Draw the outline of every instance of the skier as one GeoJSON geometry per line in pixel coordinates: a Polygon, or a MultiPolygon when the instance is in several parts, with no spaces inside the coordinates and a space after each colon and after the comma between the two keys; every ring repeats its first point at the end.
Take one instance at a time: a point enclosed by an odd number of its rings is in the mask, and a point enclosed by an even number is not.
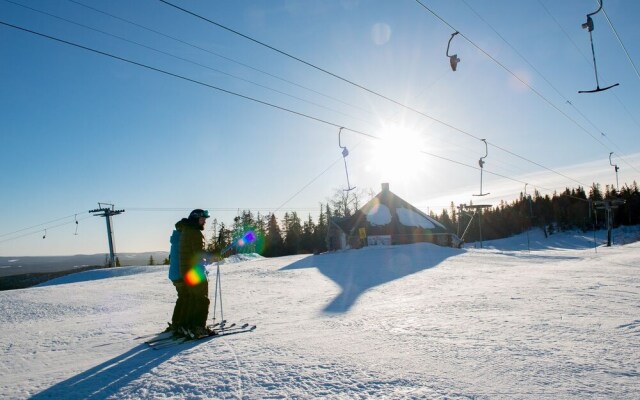
{"type": "Polygon", "coordinates": [[[205,248],[205,240],[202,232],[209,214],[207,210],[195,209],[190,213],[188,218],[184,218],[177,222],[171,238],[171,247],[169,276],[178,292],[171,323],[168,329],[178,335],[201,336],[211,334],[210,330],[206,327],[206,323],[210,301],[208,297],[208,284],[206,271],[204,266],[206,258],[205,248]]]}

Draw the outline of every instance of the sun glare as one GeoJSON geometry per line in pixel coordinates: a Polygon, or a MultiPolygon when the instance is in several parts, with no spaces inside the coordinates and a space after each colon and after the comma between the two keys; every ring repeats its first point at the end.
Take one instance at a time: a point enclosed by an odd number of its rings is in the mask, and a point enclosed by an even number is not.
{"type": "Polygon", "coordinates": [[[422,172],[426,169],[427,157],[419,151],[424,148],[425,136],[416,131],[402,126],[387,126],[382,129],[378,135],[382,139],[375,143],[372,153],[372,160],[371,169],[379,172],[382,179],[393,181],[409,181],[421,178],[422,172]]]}

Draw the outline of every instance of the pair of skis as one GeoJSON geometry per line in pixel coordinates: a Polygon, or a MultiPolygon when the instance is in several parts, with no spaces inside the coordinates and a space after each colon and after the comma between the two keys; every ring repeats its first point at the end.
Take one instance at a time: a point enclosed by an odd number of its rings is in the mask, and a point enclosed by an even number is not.
{"type": "Polygon", "coordinates": [[[191,334],[187,334],[184,336],[177,337],[171,332],[164,332],[159,334],[152,338],[145,341],[148,346],[156,350],[174,346],[184,343],[194,342],[205,339],[226,336],[236,334],[251,332],[256,329],[256,325],[245,324],[238,326],[234,323],[227,325],[224,320],[222,323],[212,325],[207,327],[211,330],[210,334],[198,336],[191,334]]]}

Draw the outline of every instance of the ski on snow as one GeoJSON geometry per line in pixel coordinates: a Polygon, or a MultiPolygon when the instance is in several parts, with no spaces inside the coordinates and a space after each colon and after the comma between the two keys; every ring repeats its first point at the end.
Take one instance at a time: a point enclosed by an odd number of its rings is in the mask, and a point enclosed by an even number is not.
{"type": "Polygon", "coordinates": [[[209,335],[206,335],[194,338],[183,337],[175,338],[168,340],[154,343],[149,345],[152,349],[157,350],[171,347],[186,343],[190,343],[195,342],[202,340],[209,339],[213,339],[231,335],[236,334],[251,332],[257,328],[254,324],[253,326],[241,327],[236,328],[226,329],[222,331],[217,331],[209,335]]]}
{"type": "MultiPolygon", "coordinates": [[[[165,331],[157,334],[151,334],[142,336],[135,338],[137,339],[150,338],[144,341],[147,344],[153,344],[159,342],[170,340],[174,340],[175,338],[173,332],[169,331],[165,331]]],[[[207,326],[207,328],[212,329],[218,329],[226,327],[226,320],[221,321],[207,326]]],[[[230,326],[230,327],[235,325],[235,323],[230,326]]]]}
{"type": "Polygon", "coordinates": [[[198,337],[178,337],[170,336],[157,340],[144,342],[150,347],[156,350],[171,347],[185,343],[194,342],[206,339],[213,339],[220,337],[236,334],[251,332],[256,329],[256,325],[245,324],[237,327],[235,323],[228,326],[214,328],[211,334],[198,337]]]}

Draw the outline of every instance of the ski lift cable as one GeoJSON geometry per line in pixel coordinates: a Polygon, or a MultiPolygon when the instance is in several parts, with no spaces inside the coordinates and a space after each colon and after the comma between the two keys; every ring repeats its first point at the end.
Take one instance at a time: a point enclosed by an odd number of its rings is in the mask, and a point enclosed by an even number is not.
{"type": "Polygon", "coordinates": [[[606,12],[606,10],[602,9],[602,11],[612,30],[614,34],[622,48],[637,77],[640,79],[640,74],[628,51],[626,47],[622,41],[618,33],[606,12]]]}
{"type": "Polygon", "coordinates": [[[284,78],[252,66],[234,59],[188,42],[137,23],[127,19],[107,12],[75,0],[66,0],[68,1],[91,10],[121,21],[131,25],[174,41],[207,53],[215,56],[230,62],[289,84],[319,95],[329,99],[370,114],[375,115],[371,111],[357,105],[352,104],[338,98],[326,94],[308,87],[284,78]]]}
{"type": "Polygon", "coordinates": [[[588,64],[592,63],[591,62],[588,57],[588,56],[584,54],[582,50],[571,37],[569,34],[551,12],[544,4],[542,0],[538,0],[538,2],[541,6],[564,34],[567,39],[571,42],[573,46],[588,64]]]}
{"type": "MultiPolygon", "coordinates": [[[[559,22],[541,0],[537,0],[541,6],[558,27],[564,34],[565,38],[572,44],[574,48],[584,59],[587,64],[591,62],[559,22]]],[[[618,95],[614,92],[612,93],[631,120],[640,128],[640,123],[630,111],[618,95]]],[[[620,158],[629,166],[638,172],[640,171],[632,165],[623,157],[625,155],[620,150],[616,144],[611,141],[608,136],[604,136],[612,145],[617,148],[618,152],[621,156],[620,158]]],[[[574,106],[572,102],[568,102],[590,125],[599,132],[602,133],[602,130],[597,127],[583,114],[574,106]]],[[[606,10],[603,10],[606,17],[606,10]]]]}
{"type": "MultiPolygon", "coordinates": [[[[461,133],[479,140],[480,138],[453,125],[438,119],[379,93],[313,64],[251,37],[234,30],[212,20],[193,12],[173,4],[165,0],[157,0],[163,3],[195,17],[203,20],[228,31],[283,55],[352,85],[377,96],[416,113],[439,123],[461,133]]],[[[549,104],[580,128],[584,130],[582,126],[552,103],[502,64],[474,43],[463,34],[459,34],[501,66],[542,98],[549,104]]],[[[541,167],[541,165],[500,147],[494,144],[490,143],[495,147],[528,162],[541,167]]],[[[419,1],[415,0],[420,4],[434,14],[442,21],[456,31],[453,27],[419,1]]],[[[548,168],[544,167],[546,169],[552,171],[548,168]]]]}
{"type": "MultiPolygon", "coordinates": [[[[580,129],[586,132],[586,129],[573,118],[552,102],[541,93],[512,71],[502,63],[478,45],[460,31],[460,36],[469,42],[473,46],[499,66],[524,85],[541,99],[558,112],[580,129]]],[[[459,31],[458,30],[419,0],[414,0],[420,5],[428,11],[443,23],[455,31],[459,31]]]]}
{"type": "Polygon", "coordinates": [[[303,191],[323,175],[339,162],[341,158],[338,158],[333,162],[326,168],[308,182],[281,204],[272,212],[277,212],[279,211],[294,198],[296,197],[303,191]]]}
{"type": "MultiPolygon", "coordinates": [[[[202,63],[185,58],[120,36],[67,19],[59,16],[8,0],[4,1],[65,22],[74,25],[99,33],[154,52],[159,53],[178,60],[206,69],[239,81],[244,82],[287,97],[336,113],[355,120],[369,124],[374,124],[371,122],[329,107],[285,92],[259,83],[224,71],[216,68],[211,67],[202,63]]],[[[361,109],[373,115],[372,111],[361,109]]]]}
{"type": "Polygon", "coordinates": [[[470,5],[468,3],[466,0],[462,0],[463,3],[483,22],[506,44],[530,67],[561,97],[565,100],[568,100],[532,63],[520,52],[499,32],[484,18],[481,15],[478,11],[470,5]]]}
{"type": "MultiPolygon", "coordinates": [[[[338,128],[342,128],[369,138],[381,140],[381,138],[371,134],[350,128],[344,127],[332,122],[280,106],[245,95],[228,90],[193,79],[177,74],[108,53],[62,39],[21,27],[0,20],[1,25],[20,30],[42,37],[72,46],[98,54],[131,64],[203,86],[252,101],[299,116],[338,128]]],[[[521,159],[531,163],[581,185],[585,186],[584,184],[554,170],[510,151],[492,143],[487,142],[496,148],[521,159]]],[[[476,168],[467,164],[428,152],[422,151],[420,152],[440,159],[471,168],[476,168]]],[[[449,124],[440,122],[471,137],[481,140],[473,135],[463,131],[449,124]]],[[[487,171],[488,173],[508,179],[514,180],[515,179],[503,175],[487,171]]],[[[515,180],[519,182],[523,181],[515,180]]]]}
{"type": "MultiPolygon", "coordinates": [[[[371,138],[380,140],[380,138],[368,133],[349,128],[343,127],[337,124],[306,114],[244,95],[224,89],[180,75],[121,57],[85,46],[51,36],[1,21],[0,24],[13,28],[76,47],[125,62],[144,68],[197,84],[229,94],[233,95],[300,116],[339,128],[343,128],[355,133],[371,138]]],[[[567,176],[517,154],[493,144],[493,146],[506,152],[565,178],[573,181],[585,187],[585,185],[567,176]]],[[[473,168],[469,165],[427,152],[422,153],[458,164],[473,168]]],[[[493,174],[507,178],[506,176],[493,173],[493,174]]],[[[468,133],[470,137],[476,137],[468,133]]]]}
{"type": "MultiPolygon", "coordinates": [[[[173,4],[165,0],[157,0],[195,17],[203,20],[228,31],[283,55],[345,82],[402,107],[423,116],[470,137],[480,140],[480,138],[453,125],[429,115],[416,109],[361,85],[292,55],[260,41],[193,12],[173,4]]],[[[464,35],[461,32],[460,35],[493,60],[537,94],[558,111],[580,128],[585,129],[580,124],[565,113],[511,71],[464,35]]],[[[456,31],[452,26],[428,8],[418,0],[415,0],[421,5],[435,15],[442,21],[456,31]]],[[[521,156],[517,156],[526,161],[532,162],[521,156]]],[[[504,151],[501,147],[491,144],[495,147],[504,151]]],[[[513,152],[508,153],[515,155],[513,152]]],[[[537,163],[531,162],[535,165],[537,163]]]]}
{"type": "MultiPolygon", "coordinates": [[[[44,231],[44,235],[43,239],[46,238],[47,231],[54,229],[74,223],[74,220],[69,222],[62,223],[56,225],[48,226],[42,230],[38,230],[31,232],[25,233],[17,236],[5,238],[0,240],[0,243],[2,243],[18,239],[23,237],[30,236],[37,234],[39,234],[44,231]]],[[[35,226],[31,228],[27,228],[16,231],[14,233],[22,232],[26,230],[48,224],[44,223],[35,226]]],[[[79,221],[90,218],[94,215],[90,215],[79,219],[79,221]]],[[[54,221],[58,221],[62,219],[68,219],[69,217],[59,219],[54,221]]],[[[2,236],[7,236],[11,234],[6,234],[2,236]]]]}
{"type": "MultiPolygon", "coordinates": [[[[134,65],[164,74],[170,76],[200,85],[232,95],[236,96],[296,115],[329,125],[337,128],[341,128],[369,138],[381,140],[381,138],[371,134],[358,130],[338,125],[338,124],[309,115],[264,101],[255,98],[231,91],[190,78],[151,66],[108,53],[75,43],[15,25],[0,20],[1,25],[24,31],[29,33],[72,46],[134,65]]],[[[430,153],[425,153],[444,160],[449,160],[445,157],[434,155],[430,153]]],[[[455,163],[467,166],[466,164],[450,160],[455,163]]],[[[473,135],[466,133],[467,135],[477,138],[473,135]]],[[[519,156],[521,158],[526,160],[526,158],[519,156]]]]}
{"type": "MultiPolygon", "coordinates": [[[[464,3],[484,22],[508,45],[530,66],[551,86],[556,92],[561,97],[569,104],[588,122],[599,132],[602,132],[581,112],[563,95],[559,92],[551,82],[543,75],[498,32],[468,4],[463,0],[464,3]]],[[[539,95],[588,135],[605,148],[609,150],[608,146],[600,140],[574,119],[569,116],[553,104],[543,96],[539,95]]],[[[502,64],[474,43],[468,38],[462,34],[460,35],[499,65],[521,81],[537,94],[540,94],[532,88],[518,77],[502,64]]],[[[421,5],[444,23],[453,29],[455,29],[450,24],[423,4],[418,0],[415,0],[421,5]]],[[[510,152],[492,143],[489,143],[493,146],[510,154],[510,152]]],[[[546,7],[541,3],[543,7],[552,16],[546,7]]],[[[513,155],[519,157],[518,155],[511,153],[513,155]]],[[[459,33],[457,30],[455,34],[459,33]]],[[[578,182],[577,183],[584,185],[578,182]]]]}
{"type": "MultiPolygon", "coordinates": [[[[583,53],[581,49],[571,37],[565,29],[553,15],[550,11],[542,2],[542,0],[537,0],[549,16],[555,23],[564,34],[567,39],[573,46],[576,50],[583,58],[587,64],[591,64],[591,62],[587,56],[583,53]]],[[[611,27],[615,34],[617,34],[607,15],[606,10],[603,9],[603,13],[609,22],[611,27]]],[[[635,121],[637,125],[640,125],[631,114],[627,108],[627,112],[630,116],[635,121]]],[[[623,106],[624,105],[615,92],[614,95],[623,106]]],[[[596,2],[599,0],[595,0],[596,2]]],[[[626,46],[625,49],[626,52],[626,46]]]]}
{"type": "MultiPolygon", "coordinates": [[[[465,5],[482,21],[505,43],[531,68],[563,99],[566,103],[571,105],[577,112],[599,132],[601,131],[579,110],[574,106],[572,102],[555,87],[544,74],[540,71],[501,34],[469,4],[466,0],[462,0],[465,5]]],[[[605,148],[608,147],[594,135],[589,132],[585,129],[582,130],[605,148]]]]}
{"type": "MultiPolygon", "coordinates": [[[[340,76],[301,59],[258,40],[234,30],[214,21],[164,0],[157,0],[167,5],[217,26],[228,31],[254,42],[295,60],[341,80],[382,98],[422,115],[462,133],[480,140],[481,139],[450,124],[446,123],[399,102],[372,90],[340,76]]],[[[585,131],[585,128],[541,94],[497,60],[473,42],[463,34],[459,34],[504,69],[525,85],[559,112],[581,129],[585,131]]],[[[431,10],[418,0],[416,2],[428,10],[443,22],[455,30],[451,25],[431,10]]]]}
{"type": "Polygon", "coordinates": [[[15,231],[2,234],[0,234],[0,237],[8,236],[16,234],[25,231],[34,229],[42,226],[47,225],[76,216],[83,213],[84,212],[79,212],[81,213],[76,213],[49,221],[32,226],[25,228],[20,229],[15,231]]]}

